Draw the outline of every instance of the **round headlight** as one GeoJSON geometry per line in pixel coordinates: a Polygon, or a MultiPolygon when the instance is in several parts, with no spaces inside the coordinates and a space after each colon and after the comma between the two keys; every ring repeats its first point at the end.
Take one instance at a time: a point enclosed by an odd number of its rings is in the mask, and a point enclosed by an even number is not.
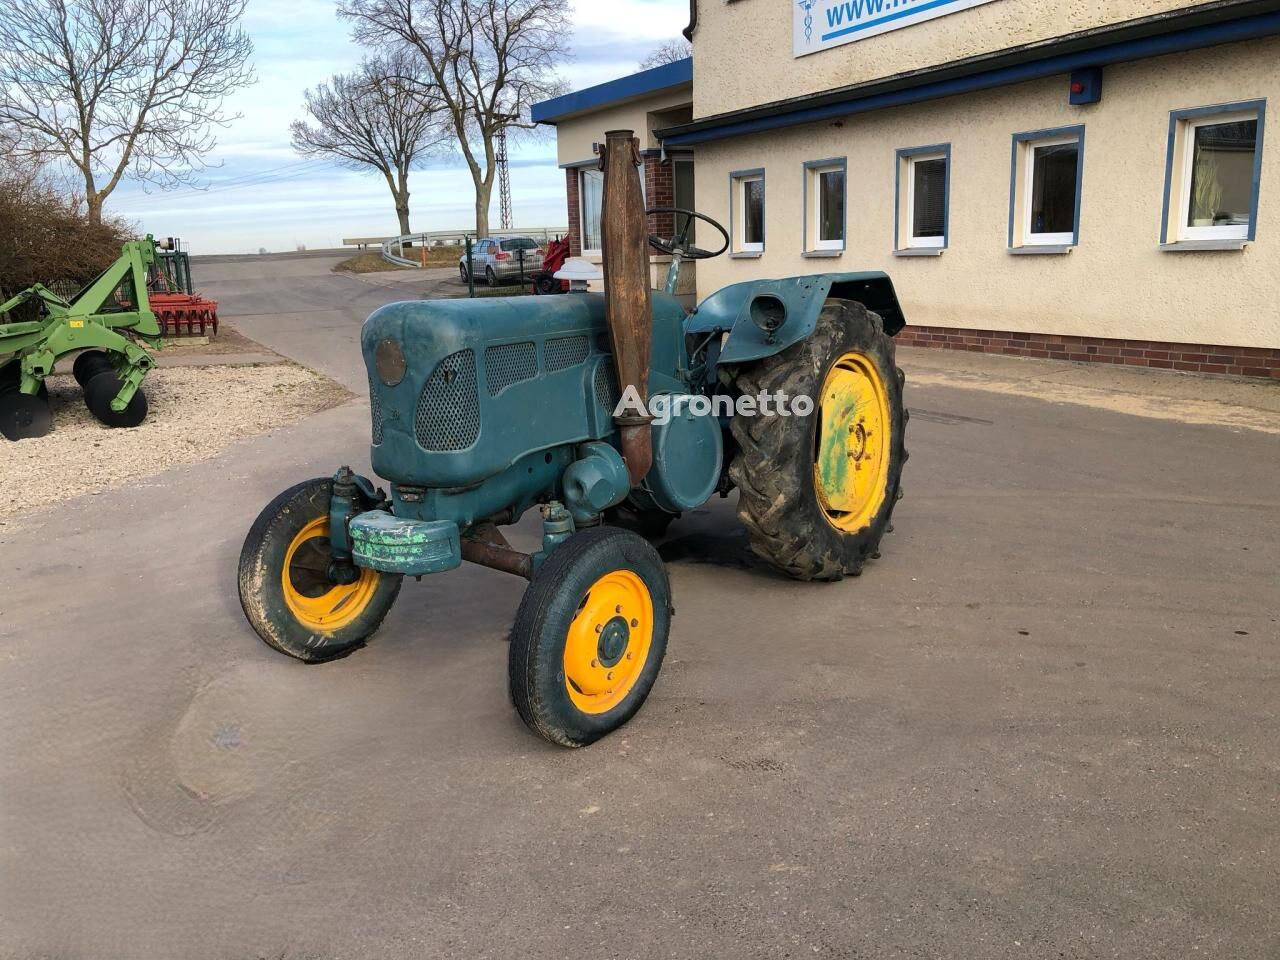
{"type": "Polygon", "coordinates": [[[404,378],[406,371],[406,361],[401,346],[396,340],[388,338],[380,341],[377,345],[375,352],[375,368],[382,383],[390,387],[397,386],[404,378]]]}

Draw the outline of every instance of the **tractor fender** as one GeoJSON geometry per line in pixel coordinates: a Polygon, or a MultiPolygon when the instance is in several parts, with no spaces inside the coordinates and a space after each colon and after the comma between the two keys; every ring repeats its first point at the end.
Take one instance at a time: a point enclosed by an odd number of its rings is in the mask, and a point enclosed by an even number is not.
{"type": "Polygon", "coordinates": [[[780,353],[810,336],[815,329],[820,312],[829,298],[859,301],[880,317],[887,335],[894,337],[906,324],[891,280],[887,274],[877,271],[863,272],[813,275],[772,280],[747,281],[722,288],[702,302],[686,323],[686,332],[695,334],[728,331],[719,355],[719,364],[738,364],[757,360],[780,353]]]}

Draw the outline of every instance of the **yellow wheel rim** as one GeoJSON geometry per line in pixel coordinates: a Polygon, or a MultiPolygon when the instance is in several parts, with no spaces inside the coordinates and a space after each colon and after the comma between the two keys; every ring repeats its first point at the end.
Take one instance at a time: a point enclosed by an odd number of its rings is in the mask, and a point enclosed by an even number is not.
{"type": "Polygon", "coordinates": [[[350,624],[367,609],[377,589],[379,577],[375,571],[358,567],[358,578],[351,584],[334,584],[329,578],[329,519],[321,516],[309,522],[295,537],[288,548],[282,570],[283,593],[287,607],[296,619],[310,630],[324,634],[330,634],[350,624]]]}
{"type": "Polygon", "coordinates": [[[815,488],[828,523],[842,532],[854,533],[869,525],[886,499],[891,446],[891,419],[889,399],[881,376],[873,361],[863,353],[851,352],[843,355],[833,364],[824,381],[819,402],[820,417],[814,468],[815,488]]]}
{"type": "Polygon", "coordinates": [[[565,681],[570,699],[579,710],[592,714],[605,713],[622,702],[634,687],[644,669],[652,642],[654,625],[652,598],[643,580],[631,570],[616,570],[601,577],[588,589],[567,632],[563,658],[565,681]]]}

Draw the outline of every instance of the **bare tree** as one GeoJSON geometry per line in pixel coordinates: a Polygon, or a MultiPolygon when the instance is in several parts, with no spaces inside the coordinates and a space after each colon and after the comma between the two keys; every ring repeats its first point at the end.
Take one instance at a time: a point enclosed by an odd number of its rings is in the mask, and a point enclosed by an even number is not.
{"type": "Polygon", "coordinates": [[[691,57],[693,53],[692,45],[688,40],[681,38],[665,41],[656,48],[638,64],[638,70],[645,70],[676,62],[691,57]]]}
{"type": "Polygon", "coordinates": [[[221,107],[227,94],[254,81],[248,61],[253,45],[238,25],[248,0],[0,0],[0,122],[19,131],[18,151],[24,155],[65,160],[83,180],[88,220],[99,225],[104,201],[126,174],[164,188],[189,181],[203,168],[203,156],[216,145],[209,128],[232,120],[221,107]]]}
{"type": "Polygon", "coordinates": [[[488,237],[490,200],[497,168],[495,142],[501,130],[532,127],[527,112],[533,103],[560,92],[561,85],[553,71],[567,56],[567,42],[570,31],[569,0],[339,0],[339,13],[354,23],[356,40],[371,46],[406,45],[419,55],[425,82],[443,102],[459,148],[471,174],[475,190],[476,235],[488,237]]]}
{"type": "Polygon", "coordinates": [[[452,136],[442,101],[430,93],[432,88],[403,80],[414,72],[412,57],[406,51],[395,51],[387,56],[367,60],[352,74],[334,76],[330,82],[305,92],[305,109],[315,124],[296,120],[290,127],[294,149],[303,155],[331,157],[351,169],[372,168],[383,174],[393,197],[401,233],[410,233],[408,173],[452,136]]]}

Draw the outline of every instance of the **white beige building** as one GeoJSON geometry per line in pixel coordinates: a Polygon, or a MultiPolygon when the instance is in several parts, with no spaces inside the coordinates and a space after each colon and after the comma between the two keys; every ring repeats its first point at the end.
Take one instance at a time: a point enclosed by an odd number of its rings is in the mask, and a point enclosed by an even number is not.
{"type": "Polygon", "coordinates": [[[691,20],[694,58],[540,104],[534,118],[556,125],[576,247],[590,255],[599,233],[599,193],[593,148],[607,129],[632,128],[643,138],[650,205],[693,206],[730,227],[730,253],[698,264],[695,290],[700,297],[737,280],[797,274],[882,269],[894,279],[910,326],[898,340],[932,346],[1280,378],[1280,139],[1267,146],[1268,106],[1280,105],[1280,3],[1275,0],[1122,0],[1107,5],[1072,0],[694,0],[691,20]]]}

